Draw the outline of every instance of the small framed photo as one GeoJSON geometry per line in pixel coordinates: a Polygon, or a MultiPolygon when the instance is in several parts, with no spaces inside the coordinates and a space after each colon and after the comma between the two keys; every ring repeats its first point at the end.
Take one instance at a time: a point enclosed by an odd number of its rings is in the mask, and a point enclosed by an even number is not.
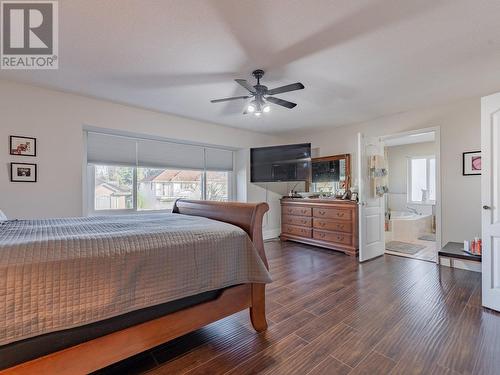
{"type": "Polygon", "coordinates": [[[463,176],[474,175],[481,175],[481,168],[482,170],[481,161],[481,151],[476,151],[472,152],[463,152],[463,176]]]}
{"type": "Polygon", "coordinates": [[[351,196],[350,200],[351,198],[351,201],[358,201],[358,193],[356,192],[352,192],[351,196]]]}
{"type": "Polygon", "coordinates": [[[37,164],[21,163],[11,163],[11,182],[37,182],[37,164]]]}
{"type": "Polygon", "coordinates": [[[36,138],[27,137],[19,136],[15,136],[11,135],[9,140],[10,150],[10,155],[26,156],[30,156],[35,157],[36,155],[36,138]]]}

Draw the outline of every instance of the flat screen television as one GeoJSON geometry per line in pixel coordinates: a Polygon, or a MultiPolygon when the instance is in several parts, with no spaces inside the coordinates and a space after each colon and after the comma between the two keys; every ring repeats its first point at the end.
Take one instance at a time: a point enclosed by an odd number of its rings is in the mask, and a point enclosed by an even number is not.
{"type": "Polygon", "coordinates": [[[305,181],[310,179],[311,171],[311,143],[305,143],[303,144],[298,144],[257,148],[252,148],[250,151],[251,175],[251,182],[271,182],[294,181],[305,181]]]}

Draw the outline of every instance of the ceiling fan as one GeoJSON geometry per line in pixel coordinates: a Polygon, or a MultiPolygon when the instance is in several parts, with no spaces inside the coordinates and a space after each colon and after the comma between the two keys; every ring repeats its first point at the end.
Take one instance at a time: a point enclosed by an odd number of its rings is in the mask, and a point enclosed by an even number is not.
{"type": "Polygon", "coordinates": [[[303,89],[304,89],[304,85],[301,83],[296,83],[287,85],[272,89],[269,89],[265,86],[260,84],[260,80],[264,75],[264,71],[260,69],[251,72],[257,81],[257,85],[253,86],[246,80],[242,79],[235,79],[236,82],[249,91],[249,95],[233,97],[211,100],[212,103],[216,103],[235,100],[254,98],[247,106],[243,114],[252,113],[259,118],[264,113],[268,113],[271,109],[269,103],[279,105],[290,109],[294,108],[297,104],[292,102],[277,98],[272,95],[303,89]]]}

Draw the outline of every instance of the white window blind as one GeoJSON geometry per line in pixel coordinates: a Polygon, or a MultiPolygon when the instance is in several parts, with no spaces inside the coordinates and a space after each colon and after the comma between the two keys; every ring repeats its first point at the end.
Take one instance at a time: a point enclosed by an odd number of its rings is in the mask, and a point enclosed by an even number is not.
{"type": "Polygon", "coordinates": [[[205,148],[205,165],[207,170],[214,171],[233,171],[233,152],[228,150],[209,148],[205,148]]]}
{"type": "Polygon", "coordinates": [[[144,167],[172,168],[179,169],[204,170],[204,147],[176,143],[141,139],[138,142],[138,154],[137,158],[139,166],[144,167]]]}
{"type": "Polygon", "coordinates": [[[136,165],[136,140],[132,138],[124,137],[92,132],[88,132],[87,145],[87,161],[90,163],[100,163],[114,165],[125,165],[132,166],[136,165]]]}
{"type": "Polygon", "coordinates": [[[171,142],[112,135],[94,132],[88,132],[87,145],[87,161],[92,164],[104,164],[138,166],[143,167],[200,170],[233,171],[233,152],[228,150],[171,142]]]}

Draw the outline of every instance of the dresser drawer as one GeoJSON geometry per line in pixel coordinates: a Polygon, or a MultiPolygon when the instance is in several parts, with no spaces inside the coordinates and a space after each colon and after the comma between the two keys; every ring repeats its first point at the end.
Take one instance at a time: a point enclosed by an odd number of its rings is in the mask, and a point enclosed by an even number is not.
{"type": "Polygon", "coordinates": [[[288,224],[307,227],[311,227],[312,221],[312,217],[298,216],[283,215],[282,218],[282,223],[284,224],[288,224]]]}
{"type": "Polygon", "coordinates": [[[285,215],[306,216],[312,216],[312,211],[311,207],[306,207],[288,206],[284,205],[286,206],[283,206],[282,214],[285,215]]]}
{"type": "Polygon", "coordinates": [[[349,234],[336,232],[332,232],[314,229],[313,232],[313,238],[318,240],[347,245],[351,245],[352,240],[352,236],[349,234]]]}
{"type": "Polygon", "coordinates": [[[289,234],[297,236],[311,238],[312,236],[312,229],[303,227],[285,224],[283,226],[282,224],[282,229],[285,234],[289,234]]]}
{"type": "Polygon", "coordinates": [[[313,220],[313,227],[315,228],[332,231],[338,232],[342,232],[351,233],[353,232],[352,224],[350,222],[340,221],[336,221],[324,219],[316,218],[316,216],[313,220]]]}
{"type": "Polygon", "coordinates": [[[348,209],[326,208],[314,208],[313,211],[313,217],[324,218],[342,220],[351,220],[352,218],[352,211],[348,209]]]}

